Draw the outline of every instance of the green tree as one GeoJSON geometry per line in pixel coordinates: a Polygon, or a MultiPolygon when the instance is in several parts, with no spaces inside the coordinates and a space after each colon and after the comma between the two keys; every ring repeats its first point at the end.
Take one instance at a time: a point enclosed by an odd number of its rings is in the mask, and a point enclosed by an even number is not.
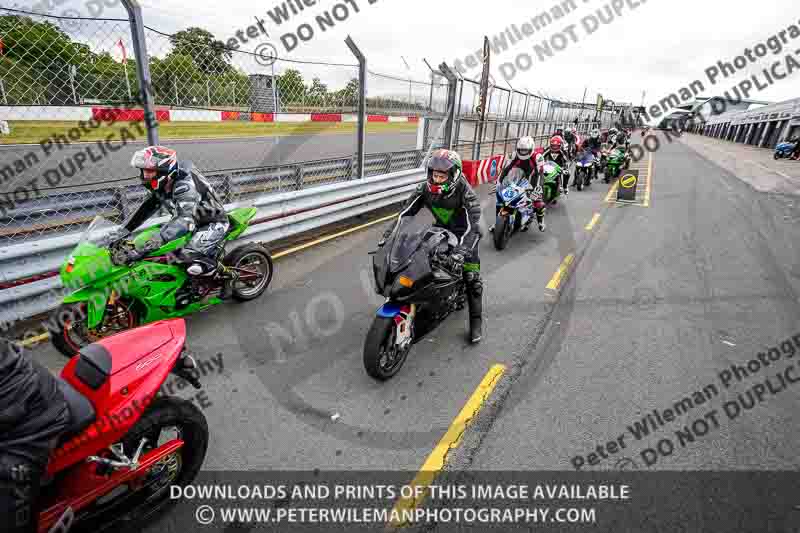
{"type": "Polygon", "coordinates": [[[313,78],[311,87],[308,88],[307,93],[308,97],[307,100],[311,105],[324,106],[326,102],[326,98],[328,95],[327,85],[322,83],[319,78],[313,78]]]}
{"type": "Polygon", "coordinates": [[[282,75],[278,76],[278,85],[283,101],[289,103],[293,103],[302,102],[306,90],[302,76],[300,72],[294,69],[287,69],[282,75]]]}
{"type": "Polygon", "coordinates": [[[223,74],[232,69],[230,62],[232,58],[232,52],[226,48],[222,41],[216,39],[212,33],[199,27],[191,27],[173,34],[170,38],[173,50],[169,55],[178,55],[191,57],[198,71],[208,75],[223,74]]]}
{"type": "Polygon", "coordinates": [[[353,78],[346,84],[345,88],[337,93],[337,100],[341,101],[342,105],[347,106],[353,106],[357,105],[358,101],[359,87],[360,89],[359,81],[357,78],[353,78]]]}
{"type": "Polygon", "coordinates": [[[94,60],[94,55],[87,45],[76,43],[55,25],[49,22],[38,22],[26,16],[4,15],[0,17],[0,36],[3,40],[4,49],[0,61],[0,75],[5,81],[5,87],[9,103],[22,104],[67,104],[73,102],[70,76],[71,66],[82,67],[90,65],[94,60]]]}

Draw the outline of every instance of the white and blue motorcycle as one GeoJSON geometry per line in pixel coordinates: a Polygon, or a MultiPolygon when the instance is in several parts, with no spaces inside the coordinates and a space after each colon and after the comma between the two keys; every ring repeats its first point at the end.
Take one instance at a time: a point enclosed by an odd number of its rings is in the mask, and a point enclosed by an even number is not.
{"type": "Polygon", "coordinates": [[[508,174],[497,186],[496,193],[496,222],[493,231],[494,246],[498,250],[503,250],[511,236],[518,231],[526,231],[534,219],[535,213],[532,199],[530,195],[531,185],[523,170],[519,168],[514,168],[508,174]]]}

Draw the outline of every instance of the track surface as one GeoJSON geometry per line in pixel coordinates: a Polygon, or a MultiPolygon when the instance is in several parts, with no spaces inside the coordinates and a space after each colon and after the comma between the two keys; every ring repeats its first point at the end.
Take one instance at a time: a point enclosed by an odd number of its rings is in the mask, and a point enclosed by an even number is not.
{"type": "MultiPolygon", "coordinates": [[[[572,460],[624,435],[625,445],[594,468],[647,468],[639,453],[715,408],[721,425],[648,469],[798,469],[796,447],[800,433],[795,420],[800,387],[788,388],[728,421],[722,404],[786,367],[785,359],[725,389],[717,375],[734,364],[742,365],[800,331],[800,186],[776,174],[744,167],[730,172],[714,163],[715,150],[739,151],[734,145],[691,136],[666,144],[653,156],[649,207],[606,202],[607,185],[596,181],[588,191],[575,192],[547,214],[548,231],[514,235],[506,251],[494,251],[488,231],[480,244],[485,291],[485,338],[477,347],[466,344],[464,316],[452,317],[430,338],[415,346],[403,370],[391,381],[379,385],[366,376],[361,363],[362,344],[379,301],[371,294],[369,255],[386,224],[381,224],[276,261],[276,275],[268,295],[255,302],[218,309],[189,319],[190,346],[202,362],[223,354],[224,372],[211,371],[202,379],[210,406],[204,409],[212,432],[206,470],[418,470],[491,367],[499,363],[507,367],[460,444],[448,455],[448,468],[571,470],[572,460]],[[716,384],[719,394],[637,441],[626,428],[655,409],[662,411],[710,384],[716,384]],[[545,288],[567,255],[575,256],[570,274],[555,293],[545,288]],[[748,183],[781,182],[780,193],[758,192],[748,183]],[[598,213],[594,227],[585,228],[598,213]]],[[[35,348],[35,356],[54,370],[64,364],[50,346],[35,348]]],[[[493,216],[493,197],[482,191],[484,217],[493,216]]],[[[195,392],[187,388],[176,392],[190,398],[195,392]]],[[[646,175],[647,159],[639,164],[646,175]]]]}
{"type": "MultiPolygon", "coordinates": [[[[350,132],[329,134],[264,137],[253,137],[226,139],[163,141],[166,145],[177,149],[180,158],[193,161],[201,170],[209,170],[245,168],[322,159],[352,156],[356,150],[356,134],[350,132]]],[[[145,146],[145,142],[131,142],[124,146],[118,141],[111,146],[120,149],[97,163],[88,164],[84,169],[67,178],[62,171],[62,180],[57,187],[77,190],[97,186],[135,175],[129,164],[133,152],[145,146]]],[[[0,163],[6,164],[24,158],[26,154],[35,153],[39,161],[14,177],[12,181],[0,184],[0,192],[11,192],[19,185],[38,177],[42,188],[46,187],[42,174],[47,170],[58,168],[58,164],[91,146],[98,153],[95,143],[67,145],[45,157],[40,146],[0,146],[0,163]]],[[[366,153],[379,153],[415,149],[417,132],[366,133],[366,153]]]]}

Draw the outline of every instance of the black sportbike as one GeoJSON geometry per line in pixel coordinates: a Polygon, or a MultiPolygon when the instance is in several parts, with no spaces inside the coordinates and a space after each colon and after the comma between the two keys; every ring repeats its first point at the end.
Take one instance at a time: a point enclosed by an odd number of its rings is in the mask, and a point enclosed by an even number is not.
{"type": "Polygon", "coordinates": [[[410,217],[401,220],[385,243],[380,249],[373,252],[373,270],[376,292],[388,299],[379,309],[365,341],[363,354],[365,369],[370,376],[381,381],[389,379],[398,372],[404,363],[412,346],[435,328],[450,314],[465,307],[466,299],[465,284],[462,277],[463,263],[453,258],[451,253],[458,243],[456,236],[446,229],[434,226],[418,230],[410,227],[410,217]]]}

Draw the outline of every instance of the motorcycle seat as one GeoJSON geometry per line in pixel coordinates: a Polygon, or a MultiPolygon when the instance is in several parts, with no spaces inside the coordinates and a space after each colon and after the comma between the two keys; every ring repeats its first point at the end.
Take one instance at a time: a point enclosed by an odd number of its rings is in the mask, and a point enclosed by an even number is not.
{"type": "Polygon", "coordinates": [[[104,346],[98,343],[94,343],[83,347],[79,352],[79,358],[75,367],[75,376],[83,383],[94,390],[98,389],[107,382],[109,376],[112,370],[112,359],[110,354],[104,346]]]}
{"type": "Polygon", "coordinates": [[[65,399],[68,406],[70,417],[69,423],[66,429],[60,434],[58,445],[60,446],[79,434],[95,421],[96,417],[96,412],[91,402],[70,384],[61,378],[57,378],[57,384],[65,399]]]}

